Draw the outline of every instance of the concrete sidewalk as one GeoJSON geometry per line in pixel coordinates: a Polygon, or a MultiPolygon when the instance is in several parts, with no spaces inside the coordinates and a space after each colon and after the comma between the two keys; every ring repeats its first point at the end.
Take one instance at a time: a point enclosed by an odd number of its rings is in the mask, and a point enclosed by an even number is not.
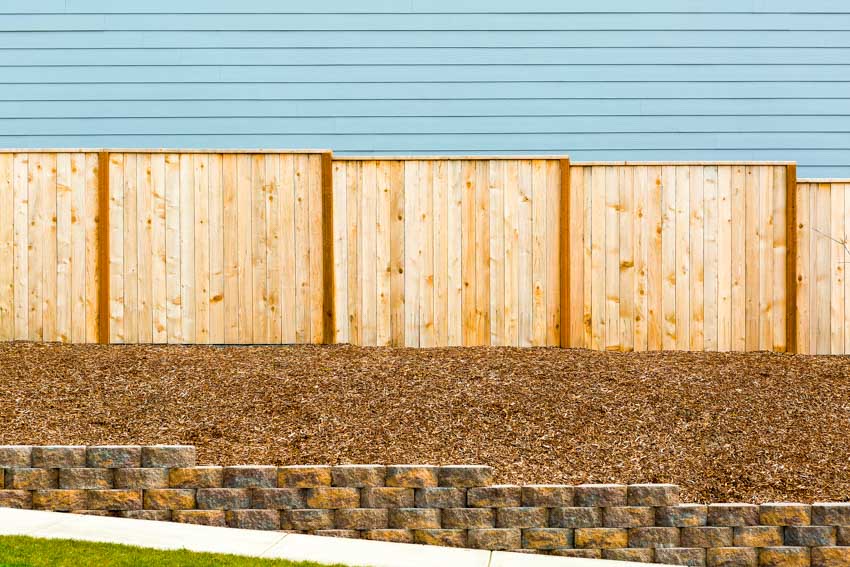
{"type": "Polygon", "coordinates": [[[0,535],[22,535],[45,538],[69,539],[122,544],[161,549],[186,549],[191,551],[234,554],[255,557],[313,561],[323,563],[341,563],[354,566],[390,567],[447,567],[451,566],[496,567],[648,567],[644,564],[614,561],[568,558],[503,552],[323,537],[275,532],[201,526],[186,524],[39,511],[0,508],[0,535]]]}

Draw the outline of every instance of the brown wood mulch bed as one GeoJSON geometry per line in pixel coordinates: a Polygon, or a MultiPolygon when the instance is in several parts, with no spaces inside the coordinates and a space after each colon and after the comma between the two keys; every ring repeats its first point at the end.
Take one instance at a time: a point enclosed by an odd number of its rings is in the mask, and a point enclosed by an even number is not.
{"type": "Polygon", "coordinates": [[[822,357],[769,354],[649,353],[601,353],[582,350],[483,348],[421,350],[340,346],[267,347],[78,346],[8,343],[0,345],[0,444],[87,444],[196,443],[202,462],[224,464],[373,463],[480,463],[495,466],[498,481],[521,483],[672,482],[682,485],[685,498],[697,501],[850,500],[850,357],[822,357]]]}

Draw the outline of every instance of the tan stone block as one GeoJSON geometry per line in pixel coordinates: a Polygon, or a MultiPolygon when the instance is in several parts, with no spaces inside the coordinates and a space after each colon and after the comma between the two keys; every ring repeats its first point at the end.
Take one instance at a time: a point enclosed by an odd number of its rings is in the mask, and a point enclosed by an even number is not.
{"type": "Polygon", "coordinates": [[[692,527],[705,526],[707,523],[707,506],[700,504],[680,504],[676,506],[656,508],[656,523],[658,526],[671,527],[692,527]]]}
{"type": "Polygon", "coordinates": [[[70,513],[72,514],[92,516],[107,517],[115,517],[116,512],[108,510],[71,510],[70,513]]]}
{"type": "Polygon", "coordinates": [[[172,521],[179,523],[183,523],[210,526],[227,527],[224,510],[174,510],[172,513],[172,521]]]}
{"type": "Polygon", "coordinates": [[[647,506],[628,506],[624,507],[613,507],[603,508],[603,527],[625,528],[644,527],[653,526],[655,522],[655,509],[647,506]]]}
{"type": "Polygon", "coordinates": [[[31,491],[25,490],[0,490],[0,508],[7,508],[28,509],[32,508],[32,495],[31,491]]]}
{"type": "Polygon", "coordinates": [[[192,509],[196,507],[195,491],[191,489],[149,489],[144,491],[144,509],[158,509],[181,510],[192,509]]]}
{"type": "Polygon", "coordinates": [[[672,484],[633,484],[628,486],[627,495],[629,506],[674,506],[679,504],[679,486],[672,484]]]}
{"type": "Polygon", "coordinates": [[[671,527],[639,527],[629,529],[629,547],[642,548],[676,548],[680,546],[680,529],[671,527]]]}
{"type": "Polygon", "coordinates": [[[253,510],[229,510],[225,512],[225,519],[228,527],[244,529],[263,530],[276,530],[280,529],[281,519],[280,512],[273,510],[253,510]]]}
{"type": "Polygon", "coordinates": [[[548,509],[541,507],[505,507],[496,509],[496,527],[501,528],[543,528],[548,526],[548,509]]]}
{"type": "Polygon", "coordinates": [[[757,549],[750,547],[719,547],[715,548],[708,548],[706,551],[706,563],[707,567],[756,567],[758,563],[758,554],[757,549]]]}
{"type": "Polygon", "coordinates": [[[842,546],[850,546],[850,526],[836,526],[837,538],[837,545],[842,546]]]}
{"type": "Polygon", "coordinates": [[[362,508],[335,509],[335,528],[340,529],[355,529],[359,530],[388,528],[388,509],[362,508]]]}
{"type": "Polygon", "coordinates": [[[217,466],[201,466],[197,467],[183,467],[173,468],[168,471],[169,485],[170,488],[218,488],[223,486],[223,467],[217,466]]]}
{"type": "Polygon", "coordinates": [[[467,506],[472,507],[519,507],[521,504],[521,487],[514,485],[494,485],[494,486],[471,488],[467,490],[467,506]]]}
{"type": "Polygon", "coordinates": [[[111,469],[124,468],[137,468],[141,467],[141,446],[114,446],[90,446],[86,448],[86,467],[91,468],[107,468],[111,469]]]}
{"type": "Polygon", "coordinates": [[[583,484],[575,487],[575,505],[581,507],[602,507],[627,506],[627,493],[628,489],[626,485],[614,484],[583,484]]]}
{"type": "Polygon", "coordinates": [[[445,487],[466,488],[487,486],[491,484],[493,479],[493,470],[491,467],[482,465],[451,465],[447,466],[441,466],[439,470],[439,485],[445,487]]]}
{"type": "Polygon", "coordinates": [[[357,530],[333,529],[327,529],[325,530],[317,530],[312,533],[312,535],[320,536],[325,537],[333,537],[351,539],[360,539],[360,532],[357,530]]]}
{"type": "Polygon", "coordinates": [[[442,527],[452,529],[489,528],[495,527],[496,510],[488,508],[448,508],[442,510],[441,519],[442,523],[442,527]]]}
{"type": "Polygon", "coordinates": [[[141,466],[144,468],[163,468],[194,467],[196,464],[196,450],[194,446],[188,445],[153,445],[141,447],[141,466]]]}
{"type": "Polygon", "coordinates": [[[358,488],[342,487],[318,487],[306,489],[306,505],[310,508],[330,509],[345,508],[356,508],[360,507],[360,494],[358,488]]]}
{"type": "Polygon", "coordinates": [[[315,530],[332,529],[334,526],[334,510],[326,509],[295,509],[281,511],[281,525],[282,529],[302,530],[315,530]]]}
{"type": "Polygon", "coordinates": [[[21,445],[0,445],[0,469],[11,468],[30,468],[32,465],[32,447],[21,445]]]}
{"type": "Polygon", "coordinates": [[[251,490],[251,507],[259,509],[300,509],[306,507],[305,497],[303,489],[293,488],[255,488],[251,490]]]}
{"type": "Polygon", "coordinates": [[[285,487],[306,488],[330,486],[332,482],[331,471],[331,467],[326,465],[293,465],[293,466],[278,467],[278,487],[285,487]]]}
{"type": "Polygon", "coordinates": [[[441,514],[439,509],[427,508],[397,508],[388,510],[389,528],[419,529],[436,529],[441,528],[441,514]]]}
{"type": "Polygon", "coordinates": [[[58,471],[39,468],[16,468],[12,469],[7,469],[5,473],[5,489],[24,490],[49,489],[58,488],[58,471]]]}
{"type": "Polygon", "coordinates": [[[701,567],[705,565],[705,549],[699,548],[655,548],[654,563],[678,565],[689,567],[701,567]]]}
{"type": "Polygon", "coordinates": [[[69,468],[69,469],[59,469],[59,488],[68,489],[109,489],[113,487],[114,479],[114,474],[112,469],[102,468],[69,468]]]}
{"type": "Polygon", "coordinates": [[[582,549],[562,548],[560,549],[555,549],[550,551],[550,554],[554,556],[577,558],[594,559],[602,559],[602,549],[582,549]]]}
{"type": "Polygon", "coordinates": [[[495,550],[508,550],[521,548],[521,530],[514,528],[483,528],[481,529],[469,529],[467,536],[467,543],[469,547],[478,549],[495,550]]]}
{"type": "Polygon", "coordinates": [[[36,490],[32,491],[32,505],[33,509],[60,511],[69,511],[75,509],[92,509],[87,504],[86,491],[82,490],[60,490],[36,490]]]}
{"type": "Polygon", "coordinates": [[[610,560],[649,563],[653,562],[654,558],[654,548],[619,548],[617,549],[608,549],[602,550],[602,558],[610,560]]]}
{"type": "Polygon", "coordinates": [[[86,446],[34,446],[32,449],[32,468],[52,469],[59,468],[84,468],[86,465],[86,446]]]}
{"type": "Polygon", "coordinates": [[[574,540],[576,548],[595,548],[600,549],[629,547],[629,533],[627,529],[615,528],[576,528],[574,535],[574,540]]]}
{"type": "Polygon", "coordinates": [[[228,488],[276,488],[278,482],[277,478],[278,474],[277,467],[273,466],[257,465],[239,465],[223,467],[223,481],[222,486],[228,488]]]}
{"type": "Polygon", "coordinates": [[[522,487],[522,506],[541,507],[553,508],[558,507],[572,507],[574,502],[574,487],[570,485],[527,485],[522,487]]]}
{"type": "Polygon", "coordinates": [[[385,487],[366,487],[361,490],[361,505],[365,508],[409,508],[414,507],[414,488],[385,487]]]}
{"type": "Polygon", "coordinates": [[[568,528],[589,528],[602,526],[602,509],[593,507],[564,507],[550,509],[549,524],[550,527],[568,528]]]}
{"type": "Polygon", "coordinates": [[[843,547],[828,546],[824,547],[815,547],[811,549],[811,567],[850,567],[850,547],[843,547]]]}
{"type": "Polygon", "coordinates": [[[549,550],[560,548],[571,547],[574,545],[572,529],[558,528],[529,528],[522,530],[522,547],[530,549],[549,550]]]}
{"type": "Polygon", "coordinates": [[[413,543],[414,541],[413,531],[406,529],[369,529],[361,532],[362,539],[400,543],[413,543]]]}
{"type": "Polygon", "coordinates": [[[760,567],[809,567],[811,562],[810,549],[803,547],[768,547],[759,549],[759,563],[760,567]]]}
{"type": "Polygon", "coordinates": [[[413,531],[414,535],[414,543],[420,544],[441,546],[448,547],[467,547],[467,530],[461,529],[418,529],[413,531]]]}
{"type": "Polygon", "coordinates": [[[382,465],[362,465],[350,464],[348,465],[339,465],[331,467],[332,485],[338,487],[350,487],[355,488],[385,486],[386,467],[382,465]]]}
{"type": "Polygon", "coordinates": [[[142,490],[120,489],[112,490],[92,490],[86,491],[87,495],[86,500],[88,509],[99,510],[136,510],[142,508],[142,490]]]}
{"type": "Polygon", "coordinates": [[[389,487],[421,488],[430,487],[437,487],[439,483],[439,467],[430,465],[390,465],[386,467],[386,475],[385,484],[389,487]]]}
{"type": "Polygon", "coordinates": [[[783,545],[783,528],[779,526],[741,526],[734,528],[733,540],[734,546],[743,547],[766,547],[779,546],[783,545]]]}
{"type": "Polygon", "coordinates": [[[833,502],[829,503],[814,503],[811,508],[811,523],[814,525],[839,526],[850,526],[850,502],[833,502]]]}
{"type": "Polygon", "coordinates": [[[758,525],[759,521],[759,508],[757,505],[745,503],[723,503],[721,504],[710,504],[708,507],[708,525],[713,526],[720,526],[733,527],[753,525],[758,525]]]}
{"type": "Polygon", "coordinates": [[[147,510],[142,509],[138,510],[123,510],[115,511],[115,514],[119,517],[156,521],[170,521],[172,513],[170,510],[147,510]]]}
{"type": "Polygon", "coordinates": [[[705,526],[700,526],[696,527],[684,527],[680,529],[681,546],[693,548],[730,547],[734,545],[734,537],[733,528],[727,527],[705,526]]]}
{"type": "Polygon", "coordinates": [[[415,489],[415,506],[421,508],[460,508],[466,506],[466,489],[447,487],[439,487],[437,488],[419,488],[415,489]]]}
{"type": "Polygon", "coordinates": [[[251,489],[241,488],[211,488],[209,489],[199,489],[195,492],[196,506],[200,509],[224,510],[237,509],[246,509],[251,507],[251,489]]]}
{"type": "Polygon", "coordinates": [[[125,469],[114,469],[114,484],[115,488],[131,489],[141,489],[164,488],[168,488],[168,470],[163,468],[125,468],[125,469]]]}
{"type": "Polygon", "coordinates": [[[790,526],[807,525],[811,524],[811,506],[807,504],[793,503],[764,503],[759,506],[759,523],[763,525],[784,526],[790,526]]]}

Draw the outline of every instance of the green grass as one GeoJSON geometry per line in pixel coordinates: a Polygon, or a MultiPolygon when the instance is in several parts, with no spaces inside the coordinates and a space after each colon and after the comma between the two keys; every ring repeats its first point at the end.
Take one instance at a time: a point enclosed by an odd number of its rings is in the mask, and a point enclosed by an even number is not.
{"type": "Polygon", "coordinates": [[[164,551],[130,546],[57,539],[43,539],[19,536],[0,536],[0,567],[72,567],[94,565],[101,567],[185,567],[245,567],[249,566],[268,567],[319,567],[318,563],[259,559],[241,556],[206,553],[197,553],[183,550],[173,551],[164,551]]]}

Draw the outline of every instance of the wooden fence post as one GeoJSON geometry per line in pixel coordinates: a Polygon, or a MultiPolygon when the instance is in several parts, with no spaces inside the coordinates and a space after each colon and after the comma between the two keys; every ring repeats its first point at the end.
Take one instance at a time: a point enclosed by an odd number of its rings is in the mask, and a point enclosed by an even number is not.
{"type": "Polygon", "coordinates": [[[560,346],[564,348],[569,347],[570,341],[570,256],[569,236],[570,232],[570,160],[568,156],[559,160],[560,166],[560,232],[559,236],[560,242],[560,252],[559,256],[560,268],[559,286],[560,300],[560,346]]]}
{"type": "Polygon", "coordinates": [[[797,189],[796,163],[789,163],[786,168],[786,239],[787,243],[786,252],[786,352],[797,353],[797,317],[796,308],[798,276],[797,271],[797,233],[798,225],[796,205],[797,189]]]}
{"type": "Polygon", "coordinates": [[[333,210],[333,177],[332,162],[333,156],[332,151],[322,152],[321,161],[322,189],[322,199],[323,281],[323,344],[331,344],[335,343],[335,311],[334,307],[335,287],[334,255],[333,210]]]}
{"type": "Polygon", "coordinates": [[[97,231],[97,271],[98,277],[97,316],[98,340],[100,344],[109,344],[109,297],[110,293],[109,262],[110,249],[109,242],[109,201],[110,197],[109,184],[109,151],[99,151],[98,156],[98,208],[96,221],[97,231]]]}

